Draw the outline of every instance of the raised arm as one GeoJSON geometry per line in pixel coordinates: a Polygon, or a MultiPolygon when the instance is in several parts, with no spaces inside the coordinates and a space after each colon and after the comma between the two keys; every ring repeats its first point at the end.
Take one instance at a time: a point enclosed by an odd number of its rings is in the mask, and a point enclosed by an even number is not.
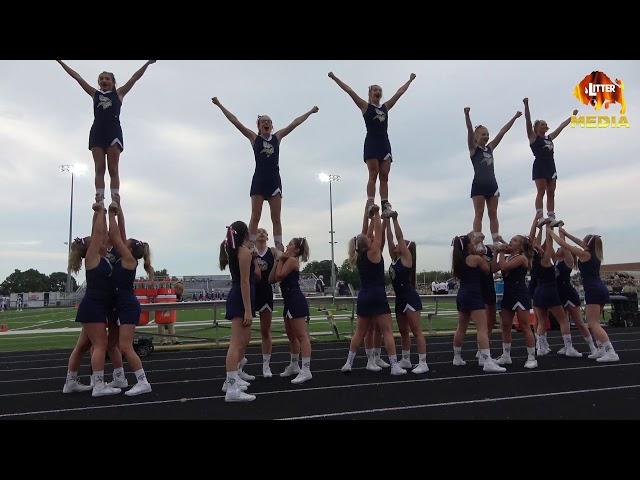
{"type": "Polygon", "coordinates": [[[522,112],[518,111],[516,113],[498,133],[488,144],[493,151],[498,145],[503,137],[509,130],[513,125],[517,118],[519,118],[522,114],[522,112]]]}
{"type": "MultiPolygon", "coordinates": [[[[574,265],[574,261],[573,256],[569,249],[563,247],[558,243],[560,246],[560,254],[565,263],[569,268],[573,269],[574,265]]],[[[559,231],[559,239],[565,242],[565,233],[561,228],[559,231]]]]}
{"type": "Polygon", "coordinates": [[[533,220],[530,231],[529,238],[530,242],[533,243],[536,239],[536,232],[539,219],[542,218],[543,214],[542,212],[536,212],[536,214],[533,220]]]}
{"type": "Polygon", "coordinates": [[[378,209],[374,214],[371,222],[374,226],[373,231],[373,239],[371,243],[370,250],[373,249],[374,252],[381,252],[383,242],[383,238],[384,232],[380,214],[378,209]]]}
{"type": "Polygon", "coordinates": [[[529,107],[528,98],[524,98],[523,101],[525,110],[526,130],[529,141],[532,143],[536,140],[536,135],[533,129],[529,107]]]}
{"type": "Polygon", "coordinates": [[[116,90],[120,98],[123,98],[131,89],[138,80],[142,77],[149,65],[150,65],[156,62],[156,60],[149,60],[137,71],[133,74],[131,78],[121,87],[116,90]]]}
{"type": "Polygon", "coordinates": [[[391,252],[395,247],[393,233],[391,227],[391,225],[388,221],[386,224],[386,234],[389,252],[391,252]]]}
{"type": "Polygon", "coordinates": [[[85,255],[85,270],[90,270],[96,267],[100,261],[100,249],[102,245],[106,231],[106,221],[104,209],[101,205],[94,204],[94,215],[92,218],[92,231],[90,244],[85,255]]]}
{"type": "Polygon", "coordinates": [[[542,262],[547,263],[553,263],[553,259],[554,253],[552,231],[551,227],[547,223],[545,226],[545,237],[544,250],[542,258],[542,262]]]}
{"type": "MultiPolygon", "coordinates": [[[[276,273],[277,267],[281,260],[280,261],[281,256],[276,256],[278,255],[274,253],[275,260],[272,268],[269,275],[268,281],[270,284],[277,283],[276,277],[276,273]]],[[[279,252],[279,250],[276,251],[279,252]]]]}
{"type": "Polygon", "coordinates": [[[124,267],[130,269],[137,263],[131,252],[127,247],[125,242],[123,241],[116,217],[117,213],[117,209],[110,207],[109,210],[109,237],[113,245],[121,256],[124,267]]]}
{"type": "Polygon", "coordinates": [[[285,136],[292,132],[295,128],[302,124],[311,114],[318,112],[318,107],[314,106],[313,108],[304,114],[294,119],[291,124],[284,128],[276,132],[276,136],[278,140],[282,140],[285,136]]]}
{"type": "Polygon", "coordinates": [[[225,116],[245,137],[249,139],[252,144],[257,139],[257,134],[253,131],[244,126],[237,118],[237,117],[227,110],[220,102],[217,97],[212,97],[212,103],[220,108],[222,112],[225,116]]]}
{"type": "Polygon", "coordinates": [[[404,239],[402,230],[400,226],[397,218],[397,214],[392,217],[393,221],[396,240],[401,254],[407,252],[408,250],[406,243],[404,239]]]}
{"type": "Polygon", "coordinates": [[[563,235],[567,237],[576,244],[583,248],[586,248],[586,246],[582,240],[574,236],[569,233],[563,228],[561,228],[560,231],[563,235]]]}
{"type": "Polygon", "coordinates": [[[468,147],[471,157],[475,152],[476,147],[473,128],[469,113],[470,111],[470,107],[465,107],[464,110],[468,136],[468,147]]]}
{"type": "Polygon", "coordinates": [[[122,239],[126,244],[127,238],[125,224],[125,219],[122,208],[121,204],[120,203],[117,213],[117,217],[118,225],[120,233],[122,239]]]}
{"type": "Polygon", "coordinates": [[[392,108],[398,100],[407,90],[412,81],[415,80],[416,76],[414,73],[412,73],[409,80],[402,86],[399,89],[388,101],[384,103],[389,111],[392,108]]]}
{"type": "MultiPolygon", "coordinates": [[[[563,129],[569,125],[571,121],[571,117],[569,117],[569,118],[562,122],[557,129],[552,132],[549,136],[551,140],[555,139],[561,132],[563,129]]],[[[573,112],[573,116],[577,115],[578,111],[576,108],[573,112]]]]}
{"type": "Polygon", "coordinates": [[[562,248],[567,250],[576,255],[579,259],[584,260],[588,260],[590,257],[590,253],[586,251],[579,247],[577,247],[568,243],[562,238],[558,236],[558,235],[551,231],[550,234],[551,238],[557,242],[562,248]]]}
{"type": "Polygon", "coordinates": [[[60,60],[56,60],[62,67],[71,77],[77,81],[86,93],[93,97],[97,90],[93,87],[88,84],[78,73],[69,67],[63,62],[60,60]]]}
{"type": "Polygon", "coordinates": [[[364,113],[368,107],[368,102],[363,99],[356,94],[348,85],[343,82],[331,72],[327,75],[338,84],[338,86],[350,96],[360,110],[364,113]]]}

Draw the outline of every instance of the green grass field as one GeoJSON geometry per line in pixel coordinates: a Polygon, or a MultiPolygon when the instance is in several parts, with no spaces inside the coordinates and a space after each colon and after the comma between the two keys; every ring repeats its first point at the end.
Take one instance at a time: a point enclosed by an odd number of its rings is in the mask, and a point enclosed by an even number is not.
{"type": "MultiPolygon", "coordinates": [[[[23,330],[38,330],[38,332],[20,335],[0,334],[0,352],[23,350],[38,350],[62,348],[73,348],[79,332],[54,331],[54,329],[77,328],[81,326],[74,321],[76,312],[75,308],[49,308],[21,311],[0,312],[0,324],[6,324],[11,332],[17,332],[23,330]]],[[[179,338],[181,343],[204,341],[225,341],[231,332],[228,324],[213,327],[214,313],[212,309],[177,311],[176,335],[194,338],[179,338]]],[[[433,312],[433,305],[427,303],[421,317],[424,333],[455,330],[457,323],[457,315],[455,311],[455,301],[439,301],[439,313],[430,323],[426,315],[433,312]]],[[[311,312],[310,333],[315,340],[332,340],[336,338],[334,334],[324,336],[319,333],[332,332],[332,328],[322,311],[310,306],[311,312]]],[[[282,319],[282,311],[277,309],[273,313],[274,322],[272,330],[274,338],[284,337],[284,325],[276,320],[282,319]]],[[[336,324],[341,337],[351,334],[351,323],[349,319],[336,318],[336,324]]],[[[252,326],[252,339],[260,339],[259,321],[257,317],[252,326]]],[[[146,328],[137,329],[141,333],[158,333],[156,324],[146,328]]],[[[350,316],[351,308],[347,310],[332,310],[336,316],[350,316]]],[[[216,313],[217,320],[224,321],[224,308],[219,308],[216,313]]],[[[609,320],[610,312],[606,311],[604,319],[609,320]]],[[[159,344],[161,337],[155,337],[154,341],[159,344]]],[[[394,320],[394,330],[398,329],[394,320]]]]}

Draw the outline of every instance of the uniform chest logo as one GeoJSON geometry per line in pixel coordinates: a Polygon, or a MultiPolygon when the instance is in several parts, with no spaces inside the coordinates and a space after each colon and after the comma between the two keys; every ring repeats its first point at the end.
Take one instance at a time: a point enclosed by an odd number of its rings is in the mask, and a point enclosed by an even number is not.
{"type": "Polygon", "coordinates": [[[264,154],[268,157],[272,155],[274,153],[274,149],[273,145],[272,145],[266,141],[263,140],[263,148],[260,153],[260,154],[264,154]]]}
{"type": "Polygon", "coordinates": [[[98,98],[99,100],[98,107],[102,107],[104,111],[112,106],[112,101],[108,97],[101,95],[100,94],[98,98]]]}
{"type": "Polygon", "coordinates": [[[375,108],[375,111],[376,115],[374,118],[374,120],[378,119],[381,123],[385,121],[386,120],[386,116],[385,112],[377,108],[375,108]]]}
{"type": "Polygon", "coordinates": [[[480,163],[484,163],[488,166],[491,166],[493,163],[493,158],[492,153],[491,153],[487,151],[483,151],[483,158],[480,163]]]}
{"type": "Polygon", "coordinates": [[[553,147],[553,143],[551,140],[545,139],[544,141],[545,145],[542,147],[547,149],[551,152],[553,152],[554,146],[553,147]]]}

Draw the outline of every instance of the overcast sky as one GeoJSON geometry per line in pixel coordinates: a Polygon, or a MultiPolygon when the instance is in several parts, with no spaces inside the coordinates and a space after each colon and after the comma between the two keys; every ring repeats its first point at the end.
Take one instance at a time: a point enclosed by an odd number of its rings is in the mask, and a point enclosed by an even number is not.
{"type": "MultiPolygon", "coordinates": [[[[167,269],[174,275],[217,274],[218,245],[225,235],[225,226],[237,219],[250,220],[249,189],[255,163],[250,144],[209,100],[215,96],[248,127],[254,128],[257,114],[270,114],[276,131],[315,105],[321,109],[281,143],[280,164],[284,192],[282,217],[285,242],[293,236],[305,235],[310,242],[311,260],[330,259],[328,185],[319,182],[316,175],[322,171],[342,176],[333,189],[336,264],[346,259],[346,241],[360,230],[367,173],[362,157],[365,128],[361,113],[349,97],[326,75],[331,70],[366,100],[368,84],[382,85],[385,101],[415,72],[418,77],[389,114],[389,132],[394,158],[390,176],[390,197],[406,236],[418,243],[418,269],[449,269],[452,236],[472,230],[473,210],[469,196],[473,170],[468,155],[463,107],[470,106],[472,122],[488,126],[492,137],[522,105],[522,98],[528,95],[533,119],[545,119],[553,131],[577,106],[581,113],[594,114],[592,107],[579,105],[572,95],[573,86],[595,69],[624,81],[630,129],[566,129],[554,143],[558,177],[556,211],[568,230],[579,235],[595,231],[604,237],[605,263],[639,261],[640,164],[639,121],[640,61],[166,61],[158,60],[125,98],[121,114],[125,148],[120,160],[122,204],[126,214],[128,234],[151,243],[154,267],[167,269]]],[[[15,269],[37,268],[40,272],[66,271],[70,178],[57,170],[60,164],[86,163],[90,172],[75,182],[73,236],[89,235],[94,191],[92,158],[87,146],[92,117],[92,99],[53,61],[0,61],[0,282],[15,269]]],[[[522,116],[495,151],[495,170],[501,194],[498,213],[503,237],[527,232],[534,213],[535,188],[531,178],[532,157],[522,116]]],[[[70,61],[66,62],[94,86],[101,70],[113,71],[122,85],[145,61],[70,61]]],[[[271,232],[269,209],[265,203],[261,224],[271,232]]],[[[617,104],[602,114],[620,115],[617,104]]],[[[482,229],[490,236],[487,216],[482,229]]],[[[77,280],[84,281],[84,269],[77,280]]]]}

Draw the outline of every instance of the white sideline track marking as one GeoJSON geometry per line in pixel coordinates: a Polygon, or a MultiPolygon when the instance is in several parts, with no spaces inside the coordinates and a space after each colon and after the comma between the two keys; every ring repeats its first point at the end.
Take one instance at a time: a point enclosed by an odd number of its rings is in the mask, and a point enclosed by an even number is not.
{"type": "MultiPolygon", "coordinates": [[[[538,370],[535,372],[549,372],[579,370],[583,369],[613,367],[628,366],[635,366],[640,365],[640,362],[631,362],[629,363],[601,364],[588,366],[574,367],[559,369],[538,370]]],[[[204,382],[212,382],[223,381],[226,377],[215,377],[166,381],[154,381],[153,386],[162,385],[185,384],[204,382]]],[[[62,391],[59,389],[53,390],[22,392],[0,394],[0,398],[4,397],[59,393],[62,391]]],[[[438,381],[456,379],[467,379],[479,377],[480,378],[493,375],[501,375],[500,374],[487,374],[447,377],[436,378],[432,377],[418,379],[423,381],[427,380],[434,381],[438,381]]],[[[336,369],[328,369],[324,370],[313,370],[313,374],[332,372],[336,373],[336,369]]],[[[364,371],[366,367],[356,367],[351,371],[364,371]]],[[[256,393],[256,395],[274,393],[278,392],[263,392],[261,393],[256,393]]],[[[65,377],[60,377],[61,383],[63,385],[65,377]]],[[[155,372],[170,371],[176,371],[174,370],[158,370],[155,372]]],[[[517,358],[527,358],[525,357],[512,357],[512,359],[517,358]]],[[[131,378],[134,373],[128,372],[131,378]]],[[[315,387],[322,389],[331,387],[315,387]]],[[[513,373],[528,373],[526,372],[510,372],[513,373]]],[[[145,371],[148,373],[153,373],[153,371],[145,371]]],[[[51,380],[49,378],[40,380],[51,380]]],[[[445,364],[451,362],[441,362],[445,364]]]]}
{"type": "Polygon", "coordinates": [[[280,418],[276,420],[297,420],[314,419],[352,415],[358,415],[372,413],[418,409],[426,408],[485,403],[517,400],[546,397],[560,396],[609,391],[622,390],[640,388],[640,385],[628,385],[621,386],[592,389],[574,390],[570,391],[554,392],[542,394],[522,395],[518,396],[489,398],[483,399],[427,404],[382,408],[330,413],[304,416],[280,418]]]}
{"type": "MultiPolygon", "coordinates": [[[[477,375],[470,375],[435,378],[425,378],[410,380],[402,380],[342,385],[333,385],[321,387],[298,388],[265,392],[255,392],[256,396],[284,394],[328,390],[336,390],[363,387],[376,387],[406,383],[405,384],[421,382],[435,382],[462,379],[487,378],[498,376],[505,376],[566,371],[597,368],[612,368],[626,366],[640,365],[640,362],[622,364],[616,363],[602,365],[544,370],[531,370],[516,372],[494,373],[485,373],[477,375]]],[[[99,410],[113,408],[121,408],[135,406],[175,403],[184,403],[188,401],[195,401],[217,399],[224,399],[224,395],[195,397],[154,401],[80,407],[1,414],[0,418],[25,416],[42,414],[78,411],[99,410]]],[[[590,392],[640,387],[640,385],[608,387],[607,388],[575,391],[576,393],[585,392],[590,392]]],[[[540,396],[567,394],[567,392],[554,392],[546,394],[534,394],[529,396],[513,397],[504,397],[504,399],[533,398],[540,396]]],[[[458,403],[477,403],[481,401],[491,401],[492,399],[450,402],[451,405],[458,403]]],[[[444,404],[432,404],[428,406],[448,405],[444,404]]],[[[340,415],[336,413],[332,415],[340,415]]]]}

